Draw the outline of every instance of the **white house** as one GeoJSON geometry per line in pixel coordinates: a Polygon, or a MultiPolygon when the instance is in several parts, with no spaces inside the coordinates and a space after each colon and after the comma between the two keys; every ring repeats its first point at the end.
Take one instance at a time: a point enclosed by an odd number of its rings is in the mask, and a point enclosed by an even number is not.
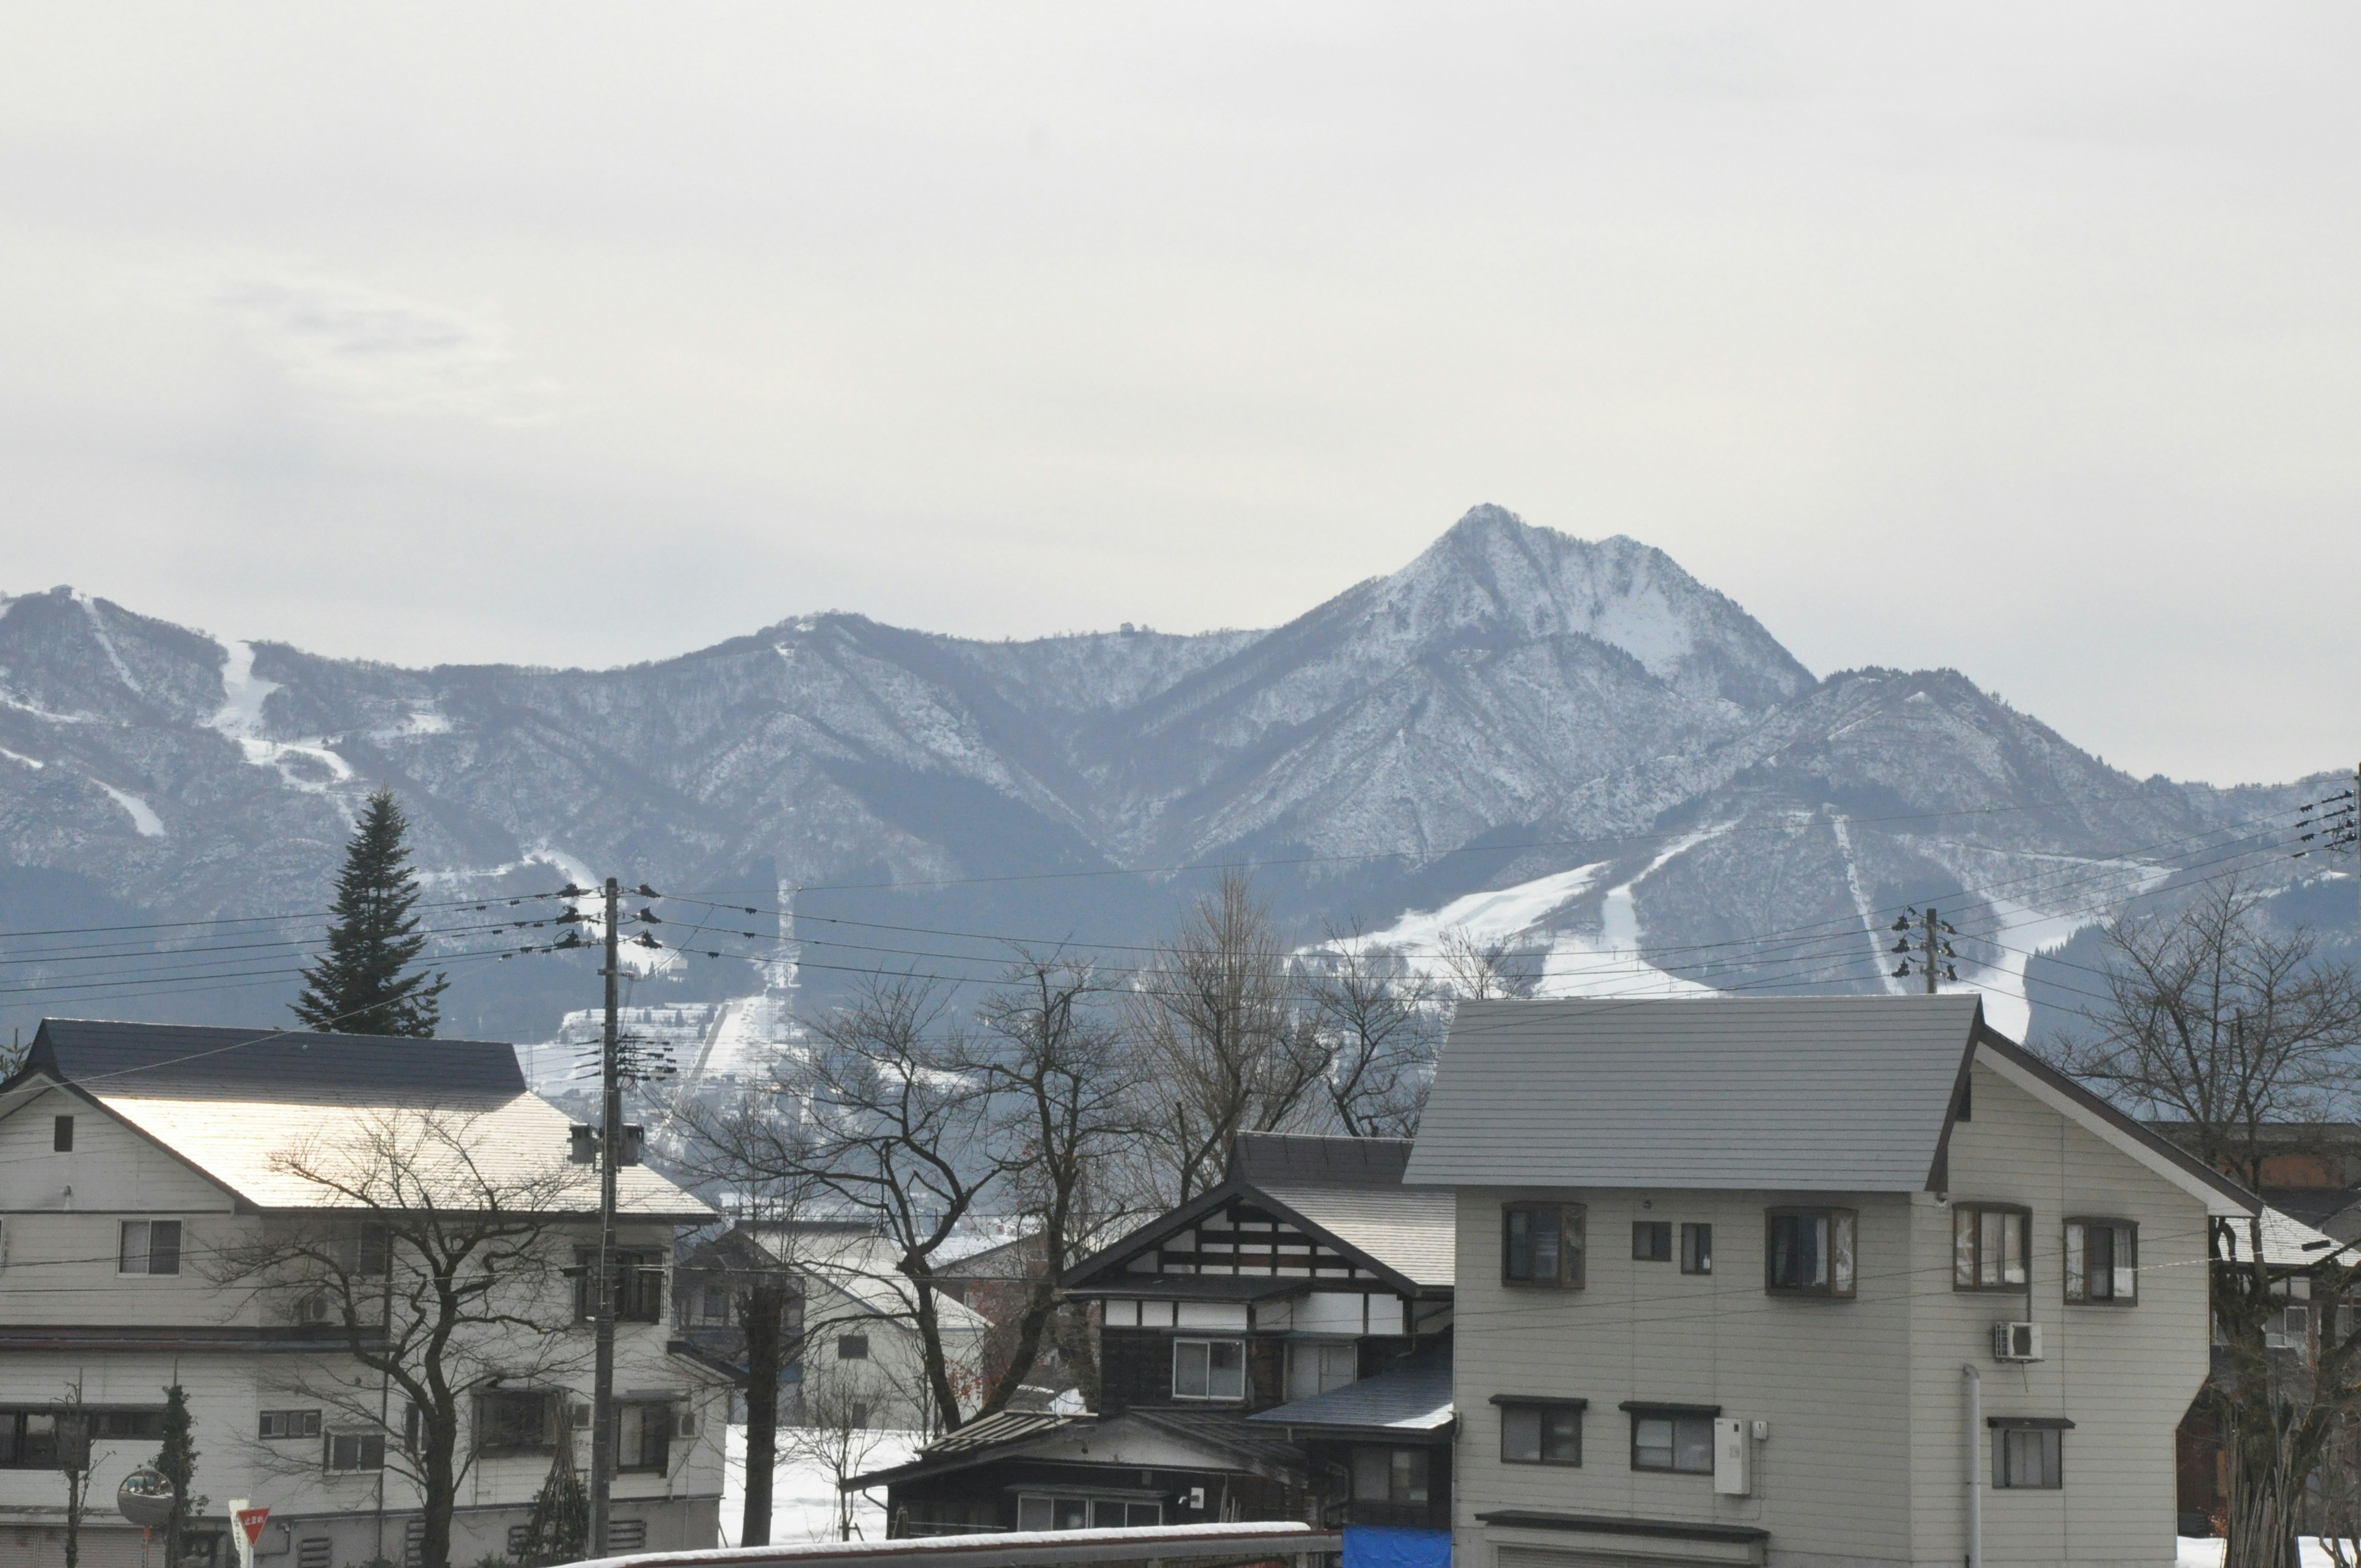
{"type": "Polygon", "coordinates": [[[2208,1371],[2208,1227],[2257,1211],[2257,1199],[2062,1077],[1987,1026],[1973,996],[1472,1003],[1457,1014],[1407,1177],[1457,1190],[1455,1560],[1466,1568],[1569,1568],[1603,1563],[1934,1564],[2172,1563],[2175,1560],[2174,1429],[2208,1371]]]}
{"type": "MultiPolygon", "coordinates": [[[[157,1455],[167,1386],[181,1385],[193,1410],[201,1562],[226,1562],[227,1502],[243,1497],[271,1509],[261,1561],[284,1568],[415,1560],[422,1537],[421,1416],[395,1375],[357,1360],[354,1344],[419,1365],[422,1315],[441,1310],[416,1242],[474,1248],[451,1272],[462,1283],[492,1270],[492,1289],[459,1321],[439,1365],[458,1390],[452,1563],[508,1552],[562,1449],[588,1470],[592,1336],[578,1266],[597,1254],[596,1178],[569,1161],[568,1117],[525,1090],[511,1047],[500,1044],[49,1020],[36,1036],[27,1064],[0,1089],[0,1560],[31,1568],[60,1563],[67,1488],[59,1460],[73,1423],[60,1403],[80,1390],[93,1473],[81,1560],[93,1568],[130,1568],[142,1561],[140,1537],[114,1509],[119,1480],[157,1455]]],[[[612,1539],[618,1549],[715,1543],[728,1389],[717,1375],[669,1344],[664,1284],[678,1227],[709,1222],[713,1213],[652,1169],[621,1172],[625,1281],[614,1382],[620,1397],[612,1539]]]]}
{"type": "MultiPolygon", "coordinates": [[[[796,1420],[824,1416],[827,1423],[928,1432],[939,1427],[928,1390],[911,1284],[894,1266],[898,1248],[863,1222],[758,1221],[742,1223],[739,1232],[791,1271],[802,1293],[802,1361],[796,1420]]],[[[969,1405],[981,1398],[980,1382],[991,1321],[956,1298],[938,1291],[932,1301],[955,1392],[969,1405]]]]}

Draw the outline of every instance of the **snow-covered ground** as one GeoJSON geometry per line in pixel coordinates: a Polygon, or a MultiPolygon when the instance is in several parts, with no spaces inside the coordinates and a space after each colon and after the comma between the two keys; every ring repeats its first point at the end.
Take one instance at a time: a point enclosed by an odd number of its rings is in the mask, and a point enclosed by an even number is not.
{"type": "Polygon", "coordinates": [[[142,837],[158,838],[165,836],[165,828],[158,815],[145,799],[99,781],[93,780],[103,791],[128,814],[137,833],[142,837]]]}
{"type": "MultiPolygon", "coordinates": [[[[837,1536],[837,1492],[831,1476],[819,1463],[788,1456],[790,1432],[783,1428],[779,1433],[782,1458],[774,1472],[771,1541],[775,1544],[832,1540],[837,1536]]],[[[744,1509],[745,1428],[732,1425],[727,1431],[725,1484],[721,1515],[721,1545],[738,1544],[744,1509]]],[[[873,1471],[906,1462],[925,1441],[921,1433],[879,1431],[867,1435],[875,1441],[857,1467],[862,1471],[873,1471]]],[[[874,1497],[857,1495],[853,1519],[855,1539],[880,1540],[885,1536],[883,1489],[874,1497]]]]}
{"type": "MultiPolygon", "coordinates": [[[[1675,975],[1646,961],[1641,955],[1641,930],[1633,892],[1640,883],[1671,861],[1727,829],[1717,827],[1681,836],[1630,879],[1606,891],[1598,931],[1554,931],[1533,994],[1540,997],[1708,996],[1715,990],[1675,975]]],[[[1466,895],[1432,912],[1407,912],[1391,925],[1360,938],[1365,944],[1399,949],[1412,965],[1432,975],[1439,970],[1438,956],[1446,938],[1459,933],[1479,945],[1510,941],[1548,923],[1550,916],[1591,890],[1609,865],[1598,861],[1507,888],[1466,895]]]]}
{"type": "MultiPolygon", "coordinates": [[[[2183,1538],[2179,1539],[2178,1568],[2222,1568],[2226,1542],[2219,1538],[2183,1538]]],[[[2301,1568],[2333,1568],[2334,1559],[2317,1538],[2301,1538],[2300,1541],[2301,1568]]]]}

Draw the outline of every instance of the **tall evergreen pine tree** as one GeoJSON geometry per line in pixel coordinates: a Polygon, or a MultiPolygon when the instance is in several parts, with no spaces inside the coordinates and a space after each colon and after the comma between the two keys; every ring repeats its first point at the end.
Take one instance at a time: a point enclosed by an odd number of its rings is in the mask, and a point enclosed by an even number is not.
{"type": "Polygon", "coordinates": [[[325,1032],[432,1037],[439,1021],[439,996],[448,984],[445,975],[409,969],[428,942],[412,910],[420,894],[406,860],[407,821],[390,789],[379,789],[368,797],[339,873],[327,950],[304,971],[304,989],[291,1008],[305,1024],[325,1032]]]}

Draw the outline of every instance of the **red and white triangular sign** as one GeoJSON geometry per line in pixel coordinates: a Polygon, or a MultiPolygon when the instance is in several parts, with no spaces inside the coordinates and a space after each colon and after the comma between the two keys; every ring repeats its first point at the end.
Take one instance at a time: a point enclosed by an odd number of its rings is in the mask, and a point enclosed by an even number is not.
{"type": "Polygon", "coordinates": [[[259,1537],[270,1512],[269,1507],[239,1509],[236,1517],[238,1527],[243,1532],[249,1545],[258,1545],[259,1537]]]}

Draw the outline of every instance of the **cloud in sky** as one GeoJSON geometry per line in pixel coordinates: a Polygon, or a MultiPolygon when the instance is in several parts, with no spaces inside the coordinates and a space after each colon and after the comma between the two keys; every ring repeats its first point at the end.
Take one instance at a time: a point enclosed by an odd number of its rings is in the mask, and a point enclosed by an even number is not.
{"type": "Polygon", "coordinates": [[[301,379],[352,403],[380,410],[445,411],[502,425],[544,423],[555,417],[564,389],[551,380],[522,376],[504,323],[437,304],[418,301],[348,280],[313,278],[284,271],[228,278],[214,292],[214,299],[243,324],[254,344],[301,379]]]}
{"type": "Polygon", "coordinates": [[[0,590],[63,582],[224,632],[375,657],[596,663],[659,655],[823,607],[971,634],[1272,623],[1409,556],[1478,499],[1579,534],[1643,537],[1748,607],[1812,666],[1953,664],[2123,765],[2224,780],[2288,775],[2361,753],[2349,603],[2361,563],[2361,315],[2360,102],[2345,79],[2361,20],[2342,8],[1988,6],[1950,16],[1878,5],[1248,6],[943,8],[876,1],[790,7],[365,6],[269,12],[20,7],[0,21],[0,499],[10,532],[0,590]]]}

